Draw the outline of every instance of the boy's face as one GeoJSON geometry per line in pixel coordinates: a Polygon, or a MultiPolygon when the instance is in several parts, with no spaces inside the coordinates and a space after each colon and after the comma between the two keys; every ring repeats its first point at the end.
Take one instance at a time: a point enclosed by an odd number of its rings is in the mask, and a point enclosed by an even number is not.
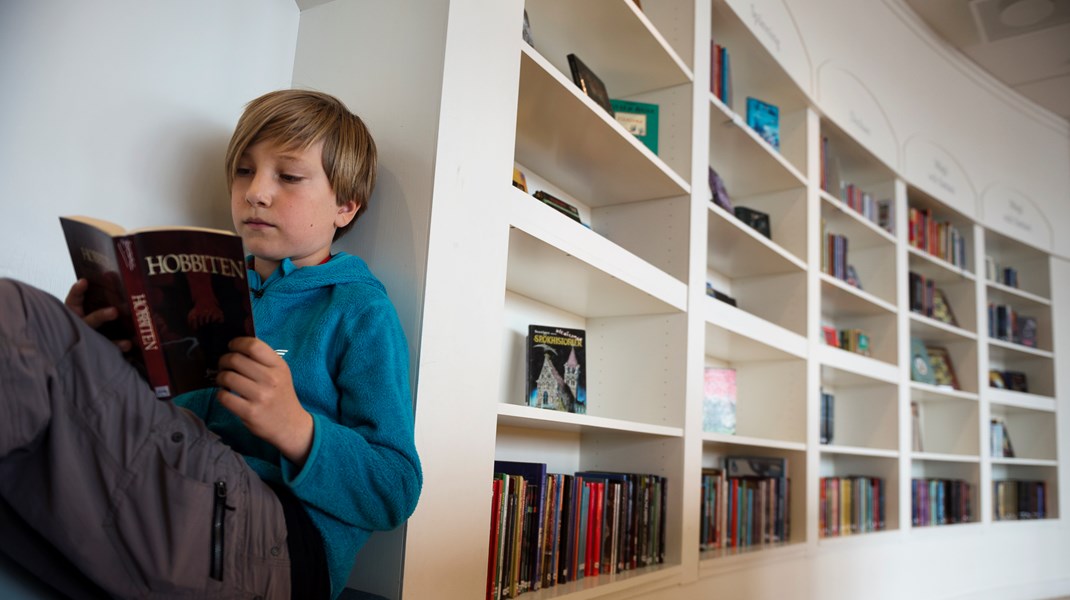
{"type": "Polygon", "coordinates": [[[255,268],[264,278],[271,274],[283,259],[290,258],[295,265],[301,267],[319,264],[329,256],[331,243],[336,229],[349,223],[355,216],[357,207],[355,201],[338,206],[335,194],[322,167],[322,141],[304,150],[288,150],[271,141],[262,141],[250,146],[239,160],[231,188],[231,206],[234,225],[248,252],[256,257],[255,268]]]}

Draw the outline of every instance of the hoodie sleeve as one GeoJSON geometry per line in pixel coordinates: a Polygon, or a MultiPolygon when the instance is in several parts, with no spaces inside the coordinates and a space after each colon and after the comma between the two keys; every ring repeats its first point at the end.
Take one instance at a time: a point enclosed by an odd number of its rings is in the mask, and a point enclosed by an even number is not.
{"type": "Polygon", "coordinates": [[[335,383],[339,396],[337,423],[322,415],[315,414],[313,444],[303,469],[283,460],[283,477],[300,499],[343,522],[368,530],[390,530],[403,523],[415,508],[422,485],[422,471],[414,443],[412,398],[409,383],[407,345],[393,306],[384,294],[369,301],[362,311],[346,318],[346,332],[336,338],[337,375],[335,383]]]}

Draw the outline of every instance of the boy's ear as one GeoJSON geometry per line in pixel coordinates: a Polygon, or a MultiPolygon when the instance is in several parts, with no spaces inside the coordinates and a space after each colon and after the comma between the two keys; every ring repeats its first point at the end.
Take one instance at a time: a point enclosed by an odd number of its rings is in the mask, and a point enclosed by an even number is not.
{"type": "Polygon", "coordinates": [[[353,200],[337,205],[337,214],[335,224],[338,229],[344,227],[350,223],[356,215],[362,203],[353,200]]]}

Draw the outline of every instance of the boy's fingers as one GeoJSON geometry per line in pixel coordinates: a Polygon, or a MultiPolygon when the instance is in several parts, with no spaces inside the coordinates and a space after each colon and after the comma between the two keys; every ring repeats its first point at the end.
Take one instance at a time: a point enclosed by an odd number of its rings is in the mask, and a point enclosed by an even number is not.
{"type": "Polygon", "coordinates": [[[85,292],[88,286],[88,281],[84,278],[76,281],[70,289],[64,301],[64,303],[67,307],[80,313],[83,307],[84,298],[85,292]]]}
{"type": "Polygon", "coordinates": [[[260,339],[253,337],[237,337],[229,343],[229,349],[247,356],[260,364],[269,365],[275,361],[280,359],[273,349],[260,339]]]}
{"type": "Polygon", "coordinates": [[[114,307],[110,307],[97,310],[84,317],[84,321],[93,329],[99,328],[102,324],[115,319],[118,317],[118,309],[114,307]]]}

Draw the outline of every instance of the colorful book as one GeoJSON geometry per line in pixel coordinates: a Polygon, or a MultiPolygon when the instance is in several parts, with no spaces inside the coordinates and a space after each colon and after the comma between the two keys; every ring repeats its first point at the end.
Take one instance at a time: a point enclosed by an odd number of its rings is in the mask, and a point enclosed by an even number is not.
{"type": "Polygon", "coordinates": [[[736,430],[736,370],[731,368],[707,367],[705,371],[703,410],[703,431],[716,433],[735,434],[736,430]]]}
{"type": "Polygon", "coordinates": [[[587,406],[585,365],[586,361],[585,330],[579,329],[538,325],[530,325],[527,340],[527,402],[529,406],[585,415],[587,406]]]}
{"type": "Polygon", "coordinates": [[[616,120],[630,133],[634,135],[656,155],[658,152],[659,105],[655,104],[623,100],[611,99],[611,106],[616,120]]]}
{"type": "Polygon", "coordinates": [[[747,123],[758,135],[775,149],[779,150],[780,146],[779,131],[779,110],[777,106],[752,97],[747,97],[747,123]]]}
{"type": "Polygon", "coordinates": [[[128,357],[149,383],[157,398],[166,399],[191,390],[214,386],[220,357],[228,352],[228,343],[236,337],[255,336],[242,240],[233,232],[193,227],[151,228],[127,231],[114,223],[87,217],[73,216],[60,218],[76,276],[89,281],[84,303],[86,313],[107,307],[118,307],[120,318],[99,328],[101,333],[112,339],[132,341],[134,346],[128,357]]]}

